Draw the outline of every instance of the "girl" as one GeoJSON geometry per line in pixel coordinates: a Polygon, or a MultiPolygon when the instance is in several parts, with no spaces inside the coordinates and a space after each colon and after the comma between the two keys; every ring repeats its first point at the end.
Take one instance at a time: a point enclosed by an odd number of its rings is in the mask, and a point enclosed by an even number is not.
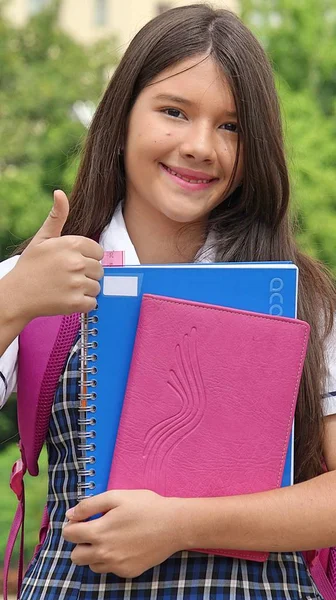
{"type": "Polygon", "coordinates": [[[135,37],[120,64],[98,108],[89,133],[84,155],[69,205],[64,193],[56,192],[54,206],[44,225],[21,255],[3,263],[1,289],[2,345],[8,347],[0,362],[5,399],[15,385],[17,335],[34,316],[90,310],[94,306],[102,270],[100,262],[104,250],[126,250],[126,264],[203,261],[293,260],[300,268],[299,316],[311,324],[311,342],[305,366],[296,416],[296,486],[239,497],[196,499],[164,498],[150,491],[111,491],[76,504],[79,342],[75,342],[56,393],[47,442],[50,474],[48,504],[50,527],[46,540],[26,573],[20,600],[65,598],[75,600],[143,598],[322,599],[311,579],[299,550],[336,545],[336,402],[335,335],[331,334],[336,293],[322,267],[300,253],[294,242],[288,213],[289,185],[284,153],[278,103],[270,66],[260,45],[235,15],[200,4],[170,10],[147,24],[135,37]],[[191,552],[196,547],[266,550],[271,552],[268,562],[258,563],[191,552]],[[92,522],[86,520],[95,513],[105,514],[92,522]],[[329,472],[322,474],[323,457],[329,472]]]}

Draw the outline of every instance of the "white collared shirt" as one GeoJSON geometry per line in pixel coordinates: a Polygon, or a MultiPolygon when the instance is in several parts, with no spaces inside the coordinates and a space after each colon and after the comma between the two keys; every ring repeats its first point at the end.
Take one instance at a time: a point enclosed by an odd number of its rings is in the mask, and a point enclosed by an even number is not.
{"type": "MultiPolygon", "coordinates": [[[[103,232],[100,238],[100,244],[105,251],[118,251],[123,250],[125,253],[125,265],[136,265],[140,263],[133,244],[128,234],[122,212],[122,208],[119,204],[110,223],[103,232]]],[[[18,338],[16,338],[0,358],[0,407],[4,404],[6,400],[16,387],[17,377],[18,343],[18,338]]],[[[323,409],[324,415],[336,414],[336,324],[335,327],[335,332],[330,338],[327,345],[327,356],[329,371],[325,389],[325,397],[323,400],[323,409]]],[[[215,238],[214,234],[210,232],[206,241],[203,247],[195,257],[195,262],[213,262],[214,258],[214,250],[213,250],[215,238]]],[[[0,263],[0,278],[4,277],[15,265],[20,256],[14,256],[0,263]]]]}

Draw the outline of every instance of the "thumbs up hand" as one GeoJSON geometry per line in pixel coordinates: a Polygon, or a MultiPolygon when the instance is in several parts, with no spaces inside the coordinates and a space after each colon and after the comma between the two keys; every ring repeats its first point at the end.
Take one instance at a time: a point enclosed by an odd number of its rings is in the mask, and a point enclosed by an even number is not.
{"type": "Polygon", "coordinates": [[[99,261],[103,258],[103,250],[98,243],[86,237],[69,235],[61,236],[62,230],[67,219],[69,211],[69,202],[65,193],[59,190],[54,193],[54,204],[47,218],[41,227],[22,254],[14,268],[9,275],[15,278],[19,301],[19,307],[22,318],[27,322],[38,316],[62,314],[70,314],[76,312],[88,312],[96,306],[96,297],[100,290],[99,281],[103,275],[103,269],[99,261]]]}

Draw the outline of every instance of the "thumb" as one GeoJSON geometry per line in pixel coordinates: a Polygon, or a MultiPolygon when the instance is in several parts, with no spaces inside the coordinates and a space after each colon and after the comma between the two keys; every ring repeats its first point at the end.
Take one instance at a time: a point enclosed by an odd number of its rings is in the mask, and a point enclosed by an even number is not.
{"type": "Polygon", "coordinates": [[[51,210],[45,221],[32,240],[31,244],[35,245],[47,239],[60,236],[68,216],[69,212],[69,202],[65,193],[61,190],[56,190],[54,193],[54,202],[51,210]]]}

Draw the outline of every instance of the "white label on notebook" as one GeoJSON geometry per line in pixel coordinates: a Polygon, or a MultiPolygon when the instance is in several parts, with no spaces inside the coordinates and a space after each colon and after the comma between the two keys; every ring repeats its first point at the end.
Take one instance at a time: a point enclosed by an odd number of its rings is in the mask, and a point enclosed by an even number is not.
{"type": "Polygon", "coordinates": [[[135,297],[138,296],[138,277],[130,276],[105,276],[103,284],[103,294],[109,296],[131,296],[135,297]]]}

